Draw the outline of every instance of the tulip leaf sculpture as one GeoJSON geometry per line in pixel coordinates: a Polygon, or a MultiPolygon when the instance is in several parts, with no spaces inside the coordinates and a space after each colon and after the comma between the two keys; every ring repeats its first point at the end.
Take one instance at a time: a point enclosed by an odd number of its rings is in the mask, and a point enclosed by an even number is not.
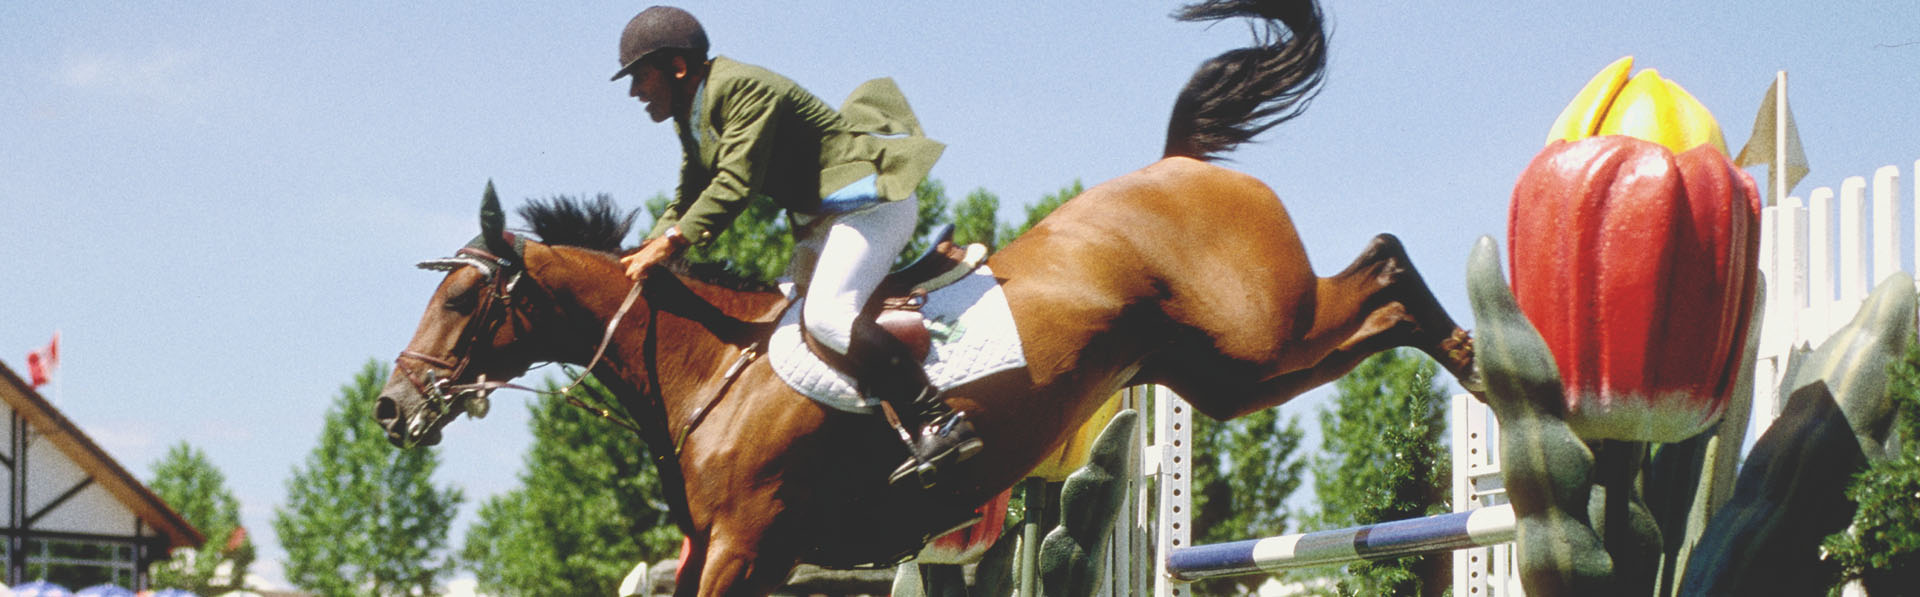
{"type": "Polygon", "coordinates": [[[1113,533],[1118,511],[1129,488],[1127,470],[1129,458],[1137,449],[1138,412],[1127,408],[1115,415],[1093,443],[1086,464],[1068,477],[1061,490],[1059,526],[1049,532],[1040,545],[1041,594],[1059,597],[1095,596],[1105,570],[1099,564],[1107,558],[1108,539],[1113,533]]]}
{"type": "Polygon", "coordinates": [[[1804,357],[1782,385],[1782,395],[1791,397],[1781,415],[1755,445],[1730,499],[1707,522],[1685,571],[1681,595],[1818,594],[1838,580],[1841,564],[1821,554],[1822,538],[1849,528],[1856,507],[1845,491],[1851,478],[1869,462],[1885,459],[1893,413],[1889,388],[1889,366],[1899,361],[1915,335],[1917,301],[1912,277],[1900,272],[1885,279],[1864,302],[1852,320],[1804,357]]]}
{"type": "Polygon", "coordinates": [[[1521,312],[1500,270],[1498,251],[1492,238],[1483,236],[1476,244],[1469,259],[1468,288],[1476,323],[1476,365],[1484,381],[1486,400],[1500,423],[1500,452],[1505,488],[1516,515],[1515,547],[1523,585],[1529,595],[1607,595],[1614,564],[1595,531],[1587,505],[1593,488],[1594,454],[1567,423],[1560,375],[1544,340],[1521,312]]]}

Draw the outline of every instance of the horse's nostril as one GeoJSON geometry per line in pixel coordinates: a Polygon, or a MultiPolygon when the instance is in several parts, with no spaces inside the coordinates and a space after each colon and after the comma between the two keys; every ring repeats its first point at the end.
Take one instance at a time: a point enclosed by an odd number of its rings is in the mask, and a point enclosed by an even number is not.
{"type": "Polygon", "coordinates": [[[382,429],[391,432],[396,431],[396,424],[400,419],[398,412],[397,402],[391,398],[383,396],[377,400],[374,415],[377,422],[382,429]]]}

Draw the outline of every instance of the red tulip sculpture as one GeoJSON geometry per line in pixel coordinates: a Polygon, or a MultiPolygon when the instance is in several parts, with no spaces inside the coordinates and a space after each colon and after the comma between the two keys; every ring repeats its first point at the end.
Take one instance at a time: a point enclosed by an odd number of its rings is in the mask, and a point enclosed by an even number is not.
{"type": "Polygon", "coordinates": [[[1827,548],[1876,521],[1847,519],[1855,499],[1846,487],[1867,461],[1885,458],[1891,414],[1889,364],[1901,360],[1915,334],[1917,297],[1912,278],[1902,273],[1882,281],[1852,320],[1813,350],[1798,349],[1792,373],[1779,388],[1786,408],[1738,466],[1747,406],[1741,397],[1755,349],[1759,200],[1754,182],[1729,162],[1716,122],[1688,93],[1650,69],[1628,79],[1631,57],[1603,69],[1562,114],[1545,148],[1526,168],[1513,192],[1509,223],[1511,286],[1507,283],[1494,239],[1482,237],[1469,259],[1468,288],[1476,320],[1476,360],[1488,404],[1499,421],[1500,467],[1515,517],[1515,556],[1527,594],[1547,596],[1818,594],[1843,572],[1827,548]]]}
{"type": "Polygon", "coordinates": [[[1523,172],[1512,195],[1508,232],[1513,294],[1522,310],[1546,341],[1562,379],[1568,424],[1583,438],[1675,443],[1704,431],[1722,415],[1731,394],[1754,307],[1760,202],[1754,181],[1730,161],[1716,121],[1689,93],[1649,68],[1628,79],[1632,57],[1619,59],[1596,76],[1558,118],[1547,146],[1523,172]]]}
{"type": "MultiPolygon", "coordinates": [[[[1476,350],[1489,404],[1500,421],[1501,467],[1516,519],[1516,545],[1523,583],[1530,595],[1646,595],[1680,569],[1683,553],[1663,566],[1663,531],[1680,531],[1688,526],[1665,522],[1675,490],[1692,490],[1701,475],[1694,471],[1687,480],[1645,477],[1651,442],[1681,442],[1703,434],[1727,410],[1747,354],[1756,294],[1759,205],[1756,185],[1729,161],[1716,121],[1692,96],[1651,69],[1629,78],[1632,59],[1623,57],[1595,76],[1561,115],[1544,148],[1523,171],[1513,193],[1509,217],[1510,288],[1500,273],[1498,251],[1491,238],[1482,238],[1470,260],[1469,290],[1477,320],[1476,350]],[[1658,497],[1659,513],[1649,506],[1648,493],[1658,497]]],[[[1696,440],[1662,452],[1662,459],[1705,446],[1696,440]]],[[[1688,515],[1687,497],[1678,497],[1680,523],[1688,515]]]]}

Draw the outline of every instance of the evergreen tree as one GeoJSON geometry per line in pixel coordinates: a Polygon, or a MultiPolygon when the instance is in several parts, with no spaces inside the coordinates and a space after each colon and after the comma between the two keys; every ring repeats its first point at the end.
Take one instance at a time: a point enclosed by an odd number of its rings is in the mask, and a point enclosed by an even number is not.
{"type": "MultiPolygon", "coordinates": [[[[1450,459],[1445,445],[1447,396],[1436,381],[1437,365],[1419,353],[1405,348],[1373,356],[1335,383],[1334,405],[1320,413],[1323,448],[1311,465],[1317,497],[1321,505],[1317,528],[1325,530],[1433,515],[1449,511],[1450,459]]],[[[1335,579],[1342,594],[1373,595],[1439,595],[1447,589],[1450,564],[1445,554],[1347,564],[1335,579]]]]}
{"type": "Polygon", "coordinates": [[[370,360],[352,382],[342,387],[325,418],[318,444],[302,465],[296,466],[288,483],[286,504],[276,509],[273,525],[286,552],[285,573],[295,586],[327,596],[388,596],[437,594],[441,580],[452,570],[452,559],[445,554],[448,528],[463,497],[458,489],[434,487],[431,477],[440,462],[436,451],[428,448],[394,449],[372,417],[372,407],[388,376],[378,361],[370,360]]]}
{"type": "Polygon", "coordinates": [[[243,590],[248,569],[255,556],[255,547],[240,526],[240,507],[222,472],[212,464],[205,453],[183,441],[174,446],[154,467],[153,477],[147,483],[157,496],[203,534],[205,541],[202,545],[186,550],[177,550],[173,558],[151,568],[153,587],[177,588],[204,595],[243,590]]]}
{"type": "MultiPolygon", "coordinates": [[[[1282,426],[1278,409],[1267,409],[1230,421],[1218,422],[1206,417],[1193,417],[1192,444],[1193,531],[1195,544],[1209,544],[1280,535],[1293,526],[1296,513],[1285,503],[1303,483],[1306,462],[1298,453],[1304,434],[1297,417],[1288,417],[1282,426]]],[[[1218,595],[1247,595],[1270,577],[1262,574],[1244,577],[1203,582],[1196,585],[1196,593],[1218,595]]]]}
{"type": "Polygon", "coordinates": [[[1911,343],[1903,359],[1891,365],[1888,393],[1895,412],[1895,423],[1889,434],[1887,457],[1857,474],[1847,490],[1847,497],[1858,504],[1853,523],[1846,531],[1829,536],[1822,545],[1828,557],[1836,559],[1848,578],[1865,579],[1870,593],[1877,595],[1886,590],[1898,592],[1920,586],[1920,343],[1911,343]]]}
{"type": "MultiPolygon", "coordinates": [[[[492,595],[612,595],[635,562],[660,561],[676,555],[682,535],[670,519],[660,483],[644,444],[632,432],[551,394],[529,403],[533,444],[525,456],[518,489],[485,500],[475,523],[468,530],[461,556],[464,566],[475,573],[482,592],[492,595]]],[[[604,388],[590,378],[575,393],[589,396],[588,403],[618,404],[604,388]]],[[[545,391],[558,392],[563,384],[548,379],[545,391]]]]}

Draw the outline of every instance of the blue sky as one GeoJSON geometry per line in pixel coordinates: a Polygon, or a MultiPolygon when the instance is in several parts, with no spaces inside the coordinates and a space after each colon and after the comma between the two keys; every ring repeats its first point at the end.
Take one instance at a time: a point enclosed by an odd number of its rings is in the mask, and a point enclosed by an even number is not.
{"type": "MultiPolygon", "coordinates": [[[[244,520],[264,545],[262,573],[279,574],[269,519],[290,471],[313,447],[326,404],[369,358],[389,361],[410,335],[438,276],[414,270],[414,261],[446,254],[472,237],[480,189],[491,178],[507,200],[604,192],[631,206],[672,187],[679,154],[668,127],[651,124],[611,75],[620,27],[645,4],[589,2],[558,8],[525,4],[16,2],[0,5],[0,161],[0,253],[10,257],[0,295],[0,362],[23,371],[25,354],[61,330],[64,346],[57,405],[143,479],[169,445],[185,440],[209,452],[245,505],[244,520]]],[[[1464,8],[1412,2],[1327,3],[1333,55],[1325,89],[1306,114],[1231,156],[1232,164],[1269,182],[1286,202],[1319,271],[1338,270],[1378,231],[1399,234],[1441,299],[1463,321],[1470,321],[1462,279],[1467,250],[1479,234],[1503,235],[1511,182],[1542,144],[1549,123],[1592,73],[1625,54],[1681,83],[1717,114],[1736,151],[1776,70],[1790,72],[1794,112],[1814,171],[1795,194],[1888,164],[1909,165],[1920,153],[1920,6],[1898,1],[1834,3],[1631,1],[1464,8]]],[[[834,103],[867,77],[895,76],[931,135],[951,145],[933,174],[956,196],[983,187],[1002,197],[1003,217],[1077,179],[1092,185],[1155,160],[1174,94],[1200,60],[1247,42],[1245,27],[1172,22],[1173,2],[1052,3],[983,1],[930,4],[689,2],[721,54],[776,69],[834,103]]],[[[480,500],[511,487],[528,437],[518,400],[503,394],[492,418],[449,428],[441,477],[470,496],[460,532],[480,500]]],[[[1319,394],[1284,408],[1310,422],[1319,394]]]]}

